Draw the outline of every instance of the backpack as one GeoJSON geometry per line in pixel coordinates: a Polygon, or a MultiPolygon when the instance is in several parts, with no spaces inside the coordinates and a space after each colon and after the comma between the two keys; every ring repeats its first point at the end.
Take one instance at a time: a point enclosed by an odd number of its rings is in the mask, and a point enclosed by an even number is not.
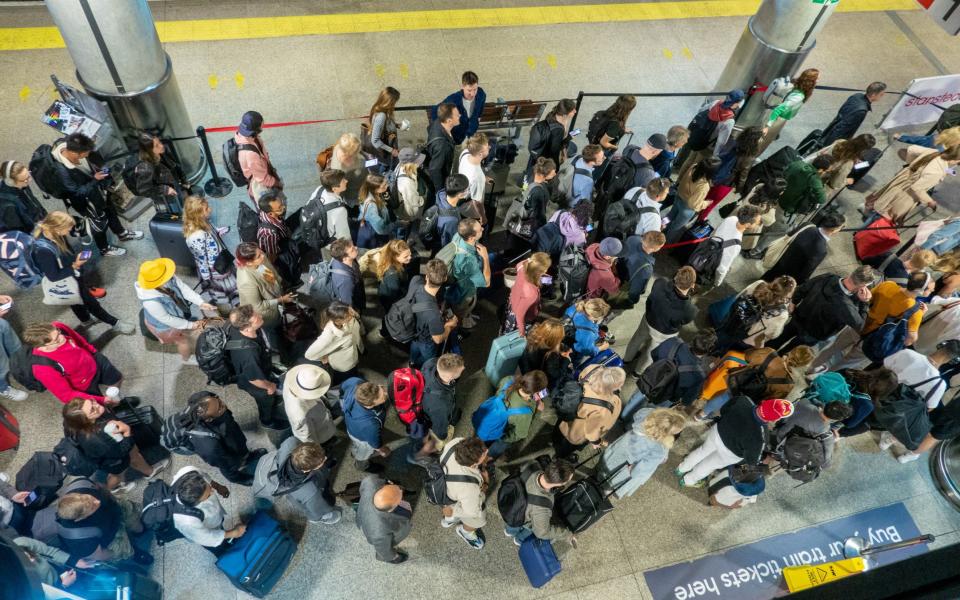
{"type": "Polygon", "coordinates": [[[453,454],[454,445],[445,450],[445,454],[438,460],[434,459],[426,464],[426,478],[424,482],[424,489],[427,500],[432,504],[440,506],[448,506],[456,503],[448,497],[446,488],[448,482],[467,483],[475,483],[478,487],[482,485],[482,482],[473,477],[465,475],[447,475],[445,465],[453,454]]]}
{"type": "Polygon", "coordinates": [[[416,369],[408,367],[395,370],[391,375],[392,396],[399,419],[408,427],[412,423],[421,419],[423,415],[422,402],[424,391],[424,380],[422,372],[416,369]]]}
{"type": "Polygon", "coordinates": [[[205,516],[200,509],[182,504],[176,497],[176,488],[167,484],[161,479],[154,479],[148,483],[143,493],[143,507],[140,514],[140,519],[144,528],[154,532],[158,546],[162,546],[168,542],[184,537],[174,526],[173,518],[175,514],[187,515],[203,521],[205,516]]]}
{"type": "Polygon", "coordinates": [[[772,81],[767,87],[762,96],[763,103],[766,108],[771,109],[780,105],[786,97],[794,88],[792,80],[789,76],[782,76],[772,81]]]}
{"type": "Polygon", "coordinates": [[[880,327],[862,338],[862,351],[871,361],[880,362],[889,356],[905,347],[905,341],[908,333],[907,329],[909,319],[921,308],[922,302],[917,301],[898,317],[887,317],[880,327]]]}
{"type": "Polygon", "coordinates": [[[635,234],[641,215],[646,214],[659,214],[659,209],[651,206],[637,207],[636,202],[643,192],[642,187],[630,197],[625,197],[610,205],[604,217],[603,228],[604,235],[615,237],[623,241],[628,237],[635,234]]]}
{"type": "Polygon", "coordinates": [[[793,381],[788,377],[767,377],[766,372],[772,360],[778,357],[776,351],[771,351],[759,366],[746,365],[732,369],[728,372],[726,379],[728,388],[731,394],[735,396],[747,396],[756,403],[767,398],[766,390],[770,385],[789,384],[793,381]]]}
{"type": "Polygon", "coordinates": [[[465,254],[465,252],[461,251],[459,246],[455,241],[451,241],[437,252],[434,258],[443,262],[448,267],[448,272],[452,273],[454,261],[457,254],[465,254]]]}
{"type": "Polygon", "coordinates": [[[60,363],[48,357],[33,354],[34,347],[24,345],[10,357],[10,373],[17,382],[28,390],[38,392],[46,391],[45,387],[35,376],[32,369],[34,365],[39,365],[53,367],[60,371],[61,375],[65,375],[65,370],[60,363]]]}
{"type": "Polygon", "coordinates": [[[333,239],[329,232],[328,221],[328,213],[334,210],[345,206],[341,199],[331,203],[323,203],[321,199],[323,189],[321,185],[313,193],[301,211],[301,224],[294,236],[298,242],[302,242],[315,251],[319,251],[331,243],[333,239]]]}
{"type": "MultiPolygon", "coordinates": [[[[556,221],[550,221],[535,232],[532,241],[534,251],[547,253],[556,262],[567,243],[566,238],[561,231],[556,221]]],[[[558,215],[563,211],[558,211],[558,215]]]]}
{"type": "Polygon", "coordinates": [[[182,455],[195,454],[192,437],[220,438],[219,434],[203,429],[188,429],[186,415],[189,408],[182,412],[173,414],[165,418],[161,423],[160,442],[164,448],[182,455]]]}
{"type": "Polygon", "coordinates": [[[522,527],[526,522],[527,505],[531,504],[553,510],[554,502],[538,495],[528,495],[526,491],[526,483],[530,477],[538,476],[540,472],[533,464],[519,472],[508,477],[502,482],[497,495],[497,505],[501,516],[507,526],[512,527],[522,527]]]}
{"type": "Polygon", "coordinates": [[[459,210],[455,208],[449,209],[441,209],[436,203],[425,211],[420,221],[418,231],[420,238],[424,241],[429,243],[438,242],[440,239],[438,224],[439,217],[443,216],[448,217],[460,217],[459,210]]]}
{"type": "MultiPolygon", "coordinates": [[[[408,179],[413,179],[404,172],[400,172],[397,176],[392,179],[389,186],[389,195],[388,206],[394,211],[400,208],[402,201],[398,188],[399,180],[403,178],[408,179]]],[[[417,194],[423,198],[425,202],[429,200],[430,190],[429,177],[420,173],[418,168],[417,179],[417,194]]]]}
{"type": "Polygon", "coordinates": [[[739,296],[734,301],[723,320],[718,328],[736,341],[741,341],[747,337],[751,328],[762,319],[762,309],[758,301],[752,296],[739,296]]]}
{"type": "Polygon", "coordinates": [[[98,469],[98,465],[87,458],[75,440],[69,437],[63,437],[52,450],[59,457],[67,474],[82,477],[91,477],[98,469]]]}
{"type": "Polygon", "coordinates": [[[583,390],[580,382],[574,378],[566,381],[555,390],[552,397],[552,405],[560,421],[572,421],[575,417],[583,396],[583,390]]]}
{"type": "Polygon", "coordinates": [[[698,112],[688,126],[689,134],[688,140],[686,146],[692,151],[698,151],[706,149],[710,144],[714,137],[714,133],[719,123],[710,119],[709,114],[713,104],[698,112]]]}
{"type": "Polygon", "coordinates": [[[322,261],[311,266],[308,275],[308,281],[307,294],[322,306],[328,305],[334,301],[335,297],[333,285],[333,277],[334,273],[353,277],[355,273],[351,270],[349,271],[338,265],[333,265],[333,258],[329,261],[322,261]]]}
{"type": "Polygon", "coordinates": [[[936,130],[940,132],[953,127],[960,126],[960,104],[955,104],[946,108],[942,113],[936,124],[936,130]]]}
{"type": "Polygon", "coordinates": [[[49,144],[42,144],[36,148],[32,155],[28,165],[31,176],[39,189],[46,195],[59,198],[66,194],[64,194],[57,171],[56,161],[52,156],[53,147],[49,144]]]}
{"type": "Polygon", "coordinates": [[[236,187],[246,187],[249,183],[247,179],[244,175],[239,160],[239,150],[252,151],[262,155],[259,148],[251,144],[237,144],[235,137],[230,137],[222,144],[222,157],[224,168],[236,187]]]}
{"type": "Polygon", "coordinates": [[[687,262],[697,273],[698,282],[702,281],[705,285],[712,285],[723,254],[727,248],[741,245],[742,241],[738,239],[721,240],[713,237],[704,242],[699,244],[691,254],[687,262]]]}
{"type": "Polygon", "coordinates": [[[405,297],[391,306],[384,317],[384,326],[387,332],[394,341],[405,344],[414,340],[417,336],[416,323],[416,314],[430,311],[435,307],[436,303],[414,302],[414,295],[420,285],[411,285],[405,297]]]}
{"type": "Polygon", "coordinates": [[[787,168],[791,164],[802,159],[796,149],[790,146],[784,146],[767,158],[751,167],[746,177],[744,185],[742,189],[747,190],[752,190],[759,183],[763,183],[767,185],[779,178],[783,178],[787,168]]]}
{"type": "Polygon", "coordinates": [[[559,194],[568,201],[572,201],[573,187],[573,183],[577,175],[588,177],[592,177],[592,172],[585,168],[575,166],[576,162],[582,158],[582,155],[577,155],[572,158],[561,165],[556,177],[559,194]]]}
{"type": "Polygon", "coordinates": [[[238,206],[237,229],[239,238],[243,242],[256,244],[258,240],[259,217],[256,211],[245,202],[241,201],[238,206]]]}
{"type": "Polygon", "coordinates": [[[597,145],[605,134],[612,119],[607,114],[604,109],[595,113],[590,120],[588,125],[587,136],[589,143],[597,145]]]}
{"type": "Polygon", "coordinates": [[[31,235],[15,230],[0,233],[0,269],[11,278],[18,289],[29,289],[39,284],[43,277],[33,258],[33,251],[35,240],[31,235]]]}
{"type": "Polygon", "coordinates": [[[819,375],[811,381],[809,385],[804,392],[803,398],[815,405],[822,407],[832,402],[841,402],[845,404],[850,403],[852,393],[849,385],[846,380],[840,373],[829,371],[819,375]]]}
{"type": "Polygon", "coordinates": [[[932,427],[925,400],[914,387],[904,384],[900,384],[889,396],[877,403],[872,417],[881,428],[887,431],[912,452],[917,449],[932,427]]]}
{"type": "Polygon", "coordinates": [[[582,296],[585,292],[587,280],[589,275],[590,267],[585,255],[583,248],[573,245],[568,245],[561,251],[558,263],[558,283],[563,302],[567,304],[582,296]]]}
{"type": "Polygon", "coordinates": [[[507,408],[506,391],[514,381],[512,377],[505,380],[496,394],[483,402],[474,412],[471,419],[477,436],[485,442],[493,442],[502,438],[508,426],[508,420],[510,416],[521,414],[528,414],[533,411],[527,406],[512,408],[507,408]]]}
{"type": "Polygon", "coordinates": [[[536,157],[540,156],[550,137],[552,126],[547,120],[541,120],[533,125],[530,131],[528,145],[528,150],[532,157],[536,157]]]}
{"type": "Polygon", "coordinates": [[[669,352],[666,358],[655,361],[644,370],[637,382],[638,389],[647,397],[648,401],[654,404],[660,404],[672,400],[676,390],[680,373],[699,372],[699,367],[695,365],[687,365],[677,366],[676,359],[681,344],[677,343],[669,352]]]}
{"type": "Polygon", "coordinates": [[[613,202],[622,198],[632,188],[637,186],[635,182],[636,174],[640,167],[631,157],[638,148],[634,146],[628,146],[621,156],[609,159],[609,165],[598,183],[598,191],[596,205],[606,206],[613,202]]]}
{"type": "Polygon", "coordinates": [[[195,355],[200,368],[207,376],[207,383],[214,383],[225,386],[236,382],[236,374],[233,367],[232,361],[228,355],[228,351],[256,347],[256,342],[244,340],[229,340],[229,325],[220,327],[208,327],[204,329],[197,339],[195,355]]]}
{"type": "Polygon", "coordinates": [[[831,431],[818,435],[812,434],[796,426],[778,443],[775,452],[781,466],[793,479],[806,483],[812,481],[818,477],[827,462],[826,453],[824,442],[832,436],[831,431]]]}
{"type": "Polygon", "coordinates": [[[53,502],[67,475],[66,468],[60,457],[52,452],[39,451],[34,453],[16,474],[16,490],[35,492],[37,497],[30,505],[30,510],[37,510],[45,507],[53,502]]]}

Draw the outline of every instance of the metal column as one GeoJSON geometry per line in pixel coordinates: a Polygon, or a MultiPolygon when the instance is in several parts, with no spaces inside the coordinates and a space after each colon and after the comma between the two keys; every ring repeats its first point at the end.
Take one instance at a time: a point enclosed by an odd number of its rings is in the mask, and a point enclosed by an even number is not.
{"type": "MultiPolygon", "coordinates": [[[[189,137],[195,133],[177,84],[171,62],[161,46],[147,0],[46,0],[46,5],[64,40],[77,69],[77,78],[89,94],[107,103],[129,145],[138,132],[147,131],[165,138],[189,137]]],[[[174,150],[186,177],[192,183],[198,182],[206,170],[206,163],[198,140],[193,139],[173,142],[174,150]]]]}
{"type": "MultiPolygon", "coordinates": [[[[755,15],[750,18],[743,34],[719,79],[715,89],[742,89],[747,91],[755,84],[766,85],[778,77],[795,74],[815,44],[817,36],[836,7],[839,0],[764,0],[755,15]]],[[[756,101],[748,101],[738,117],[738,125],[746,126],[759,124],[765,114],[758,96],[756,101]]]]}

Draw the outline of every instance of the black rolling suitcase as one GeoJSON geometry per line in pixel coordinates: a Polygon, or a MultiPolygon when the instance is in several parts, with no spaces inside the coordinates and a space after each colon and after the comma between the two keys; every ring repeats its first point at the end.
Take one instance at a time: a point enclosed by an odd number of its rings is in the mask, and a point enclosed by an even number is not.
{"type": "Polygon", "coordinates": [[[149,223],[149,230],[160,256],[173,260],[176,265],[186,267],[195,270],[195,262],[192,254],[187,247],[183,233],[182,218],[180,214],[173,213],[168,203],[166,212],[158,211],[149,223]]]}
{"type": "Polygon", "coordinates": [[[707,222],[695,222],[683,232],[680,239],[675,243],[682,244],[673,248],[671,253],[681,265],[687,264],[689,257],[700,244],[692,242],[710,237],[714,231],[714,227],[707,222]]]}
{"type": "Polygon", "coordinates": [[[557,495],[555,505],[560,519],[567,525],[571,532],[577,534],[589,528],[614,508],[609,499],[617,489],[608,492],[604,490],[604,485],[626,466],[626,463],[613,470],[606,478],[599,480],[592,476],[576,482],[570,487],[557,495]]]}
{"type": "MultiPolygon", "coordinates": [[[[115,412],[115,417],[129,425],[131,429],[131,434],[139,450],[149,464],[154,464],[171,455],[161,444],[161,435],[162,419],[153,406],[140,406],[134,409],[122,408],[115,412]]],[[[122,402],[120,406],[125,406],[122,402]]]]}
{"type": "Polygon", "coordinates": [[[820,141],[824,131],[820,129],[816,129],[812,131],[797,145],[796,150],[800,155],[805,157],[822,149],[823,147],[820,141]]]}

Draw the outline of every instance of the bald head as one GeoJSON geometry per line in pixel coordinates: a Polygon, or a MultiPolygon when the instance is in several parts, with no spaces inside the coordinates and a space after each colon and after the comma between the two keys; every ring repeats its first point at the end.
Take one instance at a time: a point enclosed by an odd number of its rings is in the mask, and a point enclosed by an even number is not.
{"type": "Polygon", "coordinates": [[[387,484],[375,493],[373,500],[374,507],[382,511],[390,511],[397,507],[402,500],[402,490],[399,486],[392,484],[387,484]]]}

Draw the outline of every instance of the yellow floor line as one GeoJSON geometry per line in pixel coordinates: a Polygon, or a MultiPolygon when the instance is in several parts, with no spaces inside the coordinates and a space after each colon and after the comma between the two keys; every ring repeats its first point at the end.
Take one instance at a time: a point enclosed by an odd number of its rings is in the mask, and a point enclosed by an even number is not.
{"type": "MultiPolygon", "coordinates": [[[[356,33],[371,33],[407,30],[428,30],[607,22],[747,16],[755,12],[760,0],[692,0],[688,1],[612,4],[390,12],[224,19],[168,21],[156,23],[162,42],[190,42],[356,33]]],[[[56,27],[32,27],[28,28],[0,28],[0,51],[44,49],[65,47],[56,27]]],[[[840,0],[837,10],[841,12],[861,12],[917,9],[914,0],[840,0]]]]}

